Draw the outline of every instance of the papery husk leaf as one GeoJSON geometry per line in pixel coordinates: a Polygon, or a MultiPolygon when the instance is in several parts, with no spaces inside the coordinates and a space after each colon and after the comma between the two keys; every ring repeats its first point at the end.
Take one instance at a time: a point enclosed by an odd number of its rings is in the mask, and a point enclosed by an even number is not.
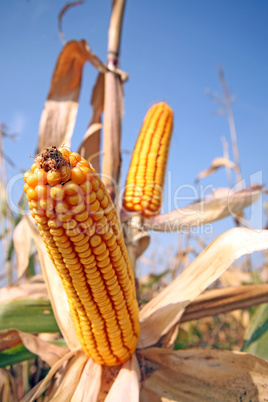
{"type": "Polygon", "coordinates": [[[50,343],[43,340],[37,336],[24,332],[13,329],[12,330],[0,331],[0,350],[4,350],[18,345],[22,343],[29,351],[36,355],[37,355],[51,366],[52,366],[67,353],[67,349],[50,343]]]}
{"type": "MultiPolygon", "coordinates": [[[[32,397],[36,394],[37,390],[41,387],[44,382],[45,382],[45,385],[43,387],[43,391],[44,393],[49,386],[50,386],[52,379],[46,382],[45,381],[46,378],[45,378],[39,382],[22,398],[20,402],[30,402],[32,401],[32,397]]],[[[44,399],[44,402],[47,400],[45,399],[44,399]]]]}
{"type": "Polygon", "coordinates": [[[25,298],[36,300],[42,298],[42,300],[49,300],[48,292],[45,283],[40,283],[26,282],[17,286],[5,287],[1,289],[0,290],[0,303],[6,302],[18,299],[25,298]]]}
{"type": "MultiPolygon", "coordinates": [[[[77,354],[71,358],[68,362],[61,376],[59,383],[57,383],[56,388],[52,392],[49,397],[50,402],[74,401],[73,396],[79,384],[81,376],[83,372],[85,366],[89,358],[83,351],[75,353],[77,354]]],[[[78,398],[76,401],[78,402],[78,398]]],[[[90,381],[90,379],[87,380],[90,381]]]]}
{"type": "Polygon", "coordinates": [[[10,384],[10,376],[8,372],[6,370],[0,369],[0,400],[4,402],[8,401],[12,401],[17,402],[17,400],[15,396],[12,391],[12,388],[10,384]]]}
{"type": "Polygon", "coordinates": [[[48,364],[52,366],[59,360],[67,354],[68,349],[58,346],[52,344],[43,340],[38,337],[31,334],[19,331],[19,335],[24,345],[28,350],[37,355],[48,364]]]}
{"type": "Polygon", "coordinates": [[[61,281],[50,259],[49,258],[38,230],[35,223],[31,217],[26,216],[27,221],[31,229],[33,238],[36,245],[44,277],[47,287],[54,315],[64,338],[68,346],[72,350],[78,348],[80,344],[77,337],[71,316],[66,294],[61,281]]]}
{"type": "Polygon", "coordinates": [[[177,323],[163,336],[160,339],[157,343],[156,346],[162,348],[169,348],[174,349],[179,332],[179,324],[177,323]]]}
{"type": "Polygon", "coordinates": [[[83,66],[86,61],[90,62],[97,68],[106,72],[106,66],[91,52],[88,43],[84,40],[79,41],[71,41],[66,44],[60,54],[54,71],[50,89],[40,120],[38,152],[40,152],[45,148],[53,145],[59,147],[63,145],[69,147],[76,119],[80,92],[83,66]]]}
{"type": "Polygon", "coordinates": [[[81,375],[80,380],[72,397],[71,402],[94,402],[98,400],[98,396],[100,388],[101,380],[102,367],[91,359],[88,359],[85,365],[81,375]]]}
{"type": "Polygon", "coordinates": [[[181,323],[192,320],[227,312],[239,309],[243,309],[266,302],[268,302],[268,284],[260,284],[258,285],[248,285],[244,286],[215,289],[209,290],[197,297],[193,302],[189,304],[180,320],[181,323]]]}
{"type": "Polygon", "coordinates": [[[245,340],[242,347],[242,351],[245,351],[268,361],[268,346],[267,348],[268,342],[268,304],[263,304],[257,308],[252,318],[251,318],[249,327],[245,335],[245,340]]]}
{"type": "Polygon", "coordinates": [[[143,307],[140,313],[141,334],[138,347],[143,348],[153,345],[175,325],[180,319],[186,307],[202,292],[211,284],[237,259],[243,255],[268,248],[268,230],[255,231],[244,228],[235,228],[226,232],[213,241],[195,260],[192,264],[188,267],[169,285],[153,299],[143,307]]]}
{"type": "Polygon", "coordinates": [[[136,260],[145,252],[150,243],[150,236],[147,231],[145,231],[141,223],[141,216],[136,216],[129,219],[125,224],[124,222],[123,227],[125,242],[127,248],[130,261],[134,274],[135,275],[136,260]]]}
{"type": "Polygon", "coordinates": [[[115,199],[116,191],[116,187],[119,181],[121,164],[121,156],[120,152],[121,142],[121,129],[123,110],[123,90],[120,78],[115,72],[107,72],[105,75],[104,109],[103,145],[102,179],[113,201],[115,199]]]}
{"type": "Polygon", "coordinates": [[[93,90],[91,100],[92,110],[92,114],[90,122],[87,130],[80,146],[78,152],[81,156],[88,160],[92,155],[97,154],[91,162],[95,170],[99,173],[100,171],[99,153],[100,151],[100,129],[102,128],[101,121],[101,115],[103,111],[104,105],[104,73],[99,73],[93,90]]]}
{"type": "Polygon", "coordinates": [[[210,167],[207,169],[199,173],[195,180],[197,182],[201,179],[206,177],[211,174],[215,173],[219,168],[223,167],[227,167],[231,169],[237,170],[237,165],[233,162],[226,158],[222,157],[218,157],[213,160],[210,167]]]}
{"type": "Polygon", "coordinates": [[[17,273],[18,279],[24,274],[29,264],[31,244],[32,238],[31,232],[28,224],[24,217],[20,221],[16,226],[13,233],[13,240],[17,263],[16,265],[17,269],[17,273]]]}
{"type": "Polygon", "coordinates": [[[17,346],[21,344],[22,343],[18,330],[14,329],[10,329],[6,330],[0,331],[0,350],[6,350],[17,346]]]}
{"type": "Polygon", "coordinates": [[[220,401],[224,402],[229,401],[262,401],[267,400],[268,390],[268,363],[261,359],[246,353],[215,350],[200,349],[173,351],[166,349],[154,348],[150,348],[140,353],[140,355],[144,360],[143,370],[146,378],[142,383],[141,392],[141,400],[144,402],[161,401],[163,396],[167,400],[188,402],[197,401],[220,401]]]}
{"type": "Polygon", "coordinates": [[[261,186],[254,186],[240,191],[234,192],[228,188],[224,189],[219,189],[210,196],[201,201],[195,203],[183,208],[177,209],[169,213],[160,215],[144,220],[144,227],[149,230],[169,232],[183,230],[190,230],[194,227],[198,226],[219,220],[231,215],[239,220],[239,212],[253,203],[257,201],[262,192],[261,186]]]}
{"type": "Polygon", "coordinates": [[[106,396],[105,402],[115,402],[113,401],[122,402],[126,401],[131,402],[139,402],[140,380],[140,371],[138,362],[135,353],[122,367],[111,388],[107,397],[106,396]]]}
{"type": "Polygon", "coordinates": [[[98,401],[104,401],[108,394],[110,390],[110,389],[114,382],[121,368],[121,364],[116,366],[102,366],[101,381],[100,389],[99,392],[98,397],[98,401]]]}
{"type": "MultiPolygon", "coordinates": [[[[33,396],[31,392],[30,391],[31,397],[32,398],[28,398],[28,395],[25,396],[26,400],[32,402],[36,400],[47,388],[51,381],[54,376],[63,364],[73,357],[74,355],[79,356],[81,355],[79,354],[83,354],[83,356],[87,356],[82,351],[77,349],[74,349],[67,353],[52,366],[49,372],[46,376],[43,381],[41,381],[36,389],[36,391],[33,396]]],[[[55,388],[54,391],[56,391],[55,388]]]]}

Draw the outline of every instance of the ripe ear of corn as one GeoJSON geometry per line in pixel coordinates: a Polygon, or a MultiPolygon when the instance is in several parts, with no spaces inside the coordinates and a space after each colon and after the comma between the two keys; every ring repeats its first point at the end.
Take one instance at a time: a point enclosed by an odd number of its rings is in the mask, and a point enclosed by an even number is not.
{"type": "Polygon", "coordinates": [[[173,113],[171,108],[166,103],[162,102],[152,106],[147,113],[142,126],[133,154],[127,178],[123,201],[123,206],[126,211],[136,211],[145,217],[149,217],[160,212],[163,188],[169,148],[173,125],[173,113]]]}
{"type": "Polygon", "coordinates": [[[136,298],[134,279],[116,210],[104,185],[92,166],[78,154],[65,148],[50,147],[37,156],[31,170],[26,172],[24,176],[25,183],[24,187],[32,214],[38,226],[47,251],[61,279],[66,292],[77,335],[85,352],[99,364],[116,365],[125,362],[135,351],[139,335],[138,306],[136,298]]]}

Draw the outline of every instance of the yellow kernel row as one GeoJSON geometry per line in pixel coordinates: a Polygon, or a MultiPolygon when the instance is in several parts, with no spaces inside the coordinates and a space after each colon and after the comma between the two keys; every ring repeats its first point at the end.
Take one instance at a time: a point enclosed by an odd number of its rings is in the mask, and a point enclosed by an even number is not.
{"type": "Polygon", "coordinates": [[[138,307],[135,295],[135,285],[117,213],[105,188],[99,177],[89,163],[82,159],[79,155],[64,148],[59,151],[52,147],[37,157],[30,171],[26,172],[24,189],[27,195],[30,211],[36,222],[48,253],[61,279],[66,292],[72,316],[77,334],[83,348],[87,354],[100,364],[115,365],[123,362],[128,359],[135,350],[139,336],[138,307]],[[52,172],[45,170],[52,165],[52,172]]]}

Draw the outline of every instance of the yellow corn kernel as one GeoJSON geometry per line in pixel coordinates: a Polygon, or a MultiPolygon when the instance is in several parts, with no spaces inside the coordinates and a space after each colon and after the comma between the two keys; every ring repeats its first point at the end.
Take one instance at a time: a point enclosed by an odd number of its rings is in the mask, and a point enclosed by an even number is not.
{"type": "Polygon", "coordinates": [[[123,199],[123,207],[129,211],[139,211],[143,216],[148,217],[159,213],[161,208],[162,196],[168,154],[173,125],[173,113],[171,108],[166,103],[162,102],[152,106],[149,110],[144,120],[133,154],[127,178],[125,191],[123,199]]]}
{"type": "Polygon", "coordinates": [[[37,156],[34,163],[34,168],[24,176],[26,183],[25,189],[32,215],[35,219],[49,256],[53,263],[61,279],[66,292],[71,312],[78,338],[85,352],[99,364],[116,365],[125,362],[135,351],[140,331],[138,317],[138,306],[136,298],[134,280],[116,210],[105,187],[91,165],[85,163],[77,153],[72,153],[65,148],[50,147],[37,156]]]}

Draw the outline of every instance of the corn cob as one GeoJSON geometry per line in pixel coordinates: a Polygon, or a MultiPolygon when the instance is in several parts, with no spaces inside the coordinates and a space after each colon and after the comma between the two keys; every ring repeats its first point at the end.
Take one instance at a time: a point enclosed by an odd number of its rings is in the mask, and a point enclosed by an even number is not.
{"type": "Polygon", "coordinates": [[[38,226],[47,251],[61,279],[66,292],[77,335],[85,352],[99,364],[116,365],[125,362],[135,351],[139,335],[138,306],[136,299],[134,280],[117,213],[103,183],[91,165],[78,154],[65,148],[50,147],[37,156],[30,170],[24,174],[25,183],[24,187],[32,214],[38,226]]]}
{"type": "Polygon", "coordinates": [[[173,114],[172,110],[166,103],[162,102],[154,105],[150,108],[144,120],[133,154],[127,178],[125,191],[123,199],[123,207],[128,211],[139,211],[145,217],[149,217],[160,212],[165,174],[171,136],[173,125],[173,114]]]}

